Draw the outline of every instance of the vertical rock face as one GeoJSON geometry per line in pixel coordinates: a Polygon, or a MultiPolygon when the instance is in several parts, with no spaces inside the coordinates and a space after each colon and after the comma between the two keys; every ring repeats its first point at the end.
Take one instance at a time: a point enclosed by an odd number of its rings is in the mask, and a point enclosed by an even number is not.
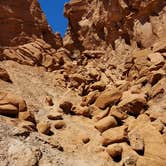
{"type": "Polygon", "coordinates": [[[30,42],[34,41],[37,38],[41,38],[50,44],[54,47],[56,47],[56,39],[50,28],[47,23],[45,16],[41,10],[39,4],[36,0],[20,0],[16,1],[6,0],[0,2],[0,11],[1,9],[0,18],[0,32],[1,30],[0,37],[0,43],[1,47],[16,46],[30,42]]]}
{"type": "MultiPolygon", "coordinates": [[[[134,39],[140,47],[145,47],[149,46],[157,39],[165,34],[164,30],[166,26],[165,21],[164,11],[160,12],[163,8],[165,6],[166,2],[162,0],[146,0],[148,1],[134,0],[131,1],[127,0],[91,0],[93,1],[85,0],[72,0],[67,4],[65,6],[65,15],[69,20],[69,28],[67,33],[65,39],[66,40],[70,38],[70,45],[73,39],[73,47],[79,48],[92,49],[101,48],[99,49],[105,48],[111,44],[114,48],[115,40],[120,37],[125,39],[126,43],[130,44],[134,39]],[[160,21],[155,17],[159,14],[161,20],[160,21]],[[156,25],[157,21],[159,23],[156,25]]],[[[68,45],[67,43],[63,44],[67,47],[68,45]]]]}

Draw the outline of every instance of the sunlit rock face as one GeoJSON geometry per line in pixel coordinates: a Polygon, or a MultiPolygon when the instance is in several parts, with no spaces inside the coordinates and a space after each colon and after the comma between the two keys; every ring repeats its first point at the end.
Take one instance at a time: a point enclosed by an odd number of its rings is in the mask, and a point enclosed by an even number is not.
{"type": "Polygon", "coordinates": [[[39,4],[36,0],[20,0],[16,1],[6,0],[5,1],[1,1],[0,6],[1,13],[0,16],[0,32],[1,30],[0,39],[0,45],[3,46],[16,46],[20,44],[24,44],[33,41],[37,38],[41,38],[43,39],[54,47],[56,47],[56,40],[53,34],[52,33],[50,28],[47,23],[45,16],[41,10],[39,4]]]}
{"type": "Polygon", "coordinates": [[[126,0],[94,0],[90,1],[86,0],[72,0],[67,4],[65,6],[65,15],[69,20],[69,27],[68,32],[65,39],[71,38],[70,41],[71,44],[71,40],[75,41],[75,47],[78,47],[88,49],[92,49],[104,47],[104,48],[111,44],[114,48],[115,40],[120,37],[125,39],[126,43],[130,44],[134,39],[140,47],[145,47],[149,46],[156,40],[160,37],[164,35],[165,26],[165,14],[164,9],[162,12],[163,7],[165,6],[166,2],[162,0],[146,0],[148,1],[134,0],[130,1],[126,0]],[[162,21],[158,20],[159,16],[162,21]]]}

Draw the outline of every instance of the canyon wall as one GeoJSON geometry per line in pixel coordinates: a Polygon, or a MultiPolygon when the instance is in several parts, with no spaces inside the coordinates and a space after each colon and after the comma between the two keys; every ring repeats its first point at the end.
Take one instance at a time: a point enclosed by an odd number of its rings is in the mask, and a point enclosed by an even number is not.
{"type": "Polygon", "coordinates": [[[57,31],[54,35],[49,26],[37,0],[0,0],[0,71],[0,166],[7,166],[111,166],[166,166],[166,160],[166,47],[166,0],[71,0],[64,6],[64,14],[68,19],[68,28],[63,39],[57,31]]]}

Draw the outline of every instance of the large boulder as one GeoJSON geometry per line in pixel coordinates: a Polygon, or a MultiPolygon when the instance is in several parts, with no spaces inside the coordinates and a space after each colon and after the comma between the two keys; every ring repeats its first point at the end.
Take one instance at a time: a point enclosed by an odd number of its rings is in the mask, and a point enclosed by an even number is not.
{"type": "Polygon", "coordinates": [[[0,114],[7,115],[15,115],[17,116],[19,112],[22,112],[27,110],[26,102],[25,102],[23,98],[17,95],[9,93],[1,93],[0,96],[0,114]]]}
{"type": "Polygon", "coordinates": [[[102,93],[101,94],[97,99],[95,103],[96,106],[102,109],[106,108],[107,106],[111,106],[117,102],[119,101],[122,96],[122,92],[116,88],[111,88],[110,90],[106,90],[102,93]]]}

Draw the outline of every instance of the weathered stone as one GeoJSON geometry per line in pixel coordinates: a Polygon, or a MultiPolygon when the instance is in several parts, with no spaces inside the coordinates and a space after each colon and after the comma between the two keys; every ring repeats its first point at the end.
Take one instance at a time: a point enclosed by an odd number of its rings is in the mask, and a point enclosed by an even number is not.
{"type": "Polygon", "coordinates": [[[59,129],[65,128],[66,127],[66,123],[65,122],[61,120],[58,120],[53,123],[54,128],[59,129]]]}
{"type": "Polygon", "coordinates": [[[95,103],[96,106],[102,109],[107,108],[105,107],[110,106],[114,104],[119,101],[122,96],[122,91],[121,93],[118,89],[114,88],[110,90],[105,90],[97,99],[95,103]]]}
{"type": "Polygon", "coordinates": [[[109,114],[110,115],[120,120],[122,120],[126,119],[128,115],[124,112],[117,108],[115,107],[117,106],[113,106],[110,111],[109,114]]]}
{"type": "Polygon", "coordinates": [[[1,93],[0,96],[0,114],[9,115],[18,115],[19,112],[26,111],[27,107],[26,108],[26,104],[25,102],[21,97],[14,94],[6,93],[1,93]]]}
{"type": "Polygon", "coordinates": [[[90,139],[87,135],[83,135],[82,138],[82,142],[85,144],[89,143],[90,139]]]}
{"type": "Polygon", "coordinates": [[[89,107],[85,106],[84,107],[80,106],[75,106],[77,107],[73,108],[71,112],[75,114],[76,115],[80,115],[88,117],[91,117],[91,113],[89,107]]]}
{"type": "Polygon", "coordinates": [[[118,109],[123,112],[123,111],[127,113],[134,114],[132,115],[137,115],[146,108],[147,104],[147,102],[145,98],[145,95],[143,94],[144,95],[140,94],[133,94],[126,92],[126,94],[123,93],[122,101],[118,104],[118,109]]]}
{"type": "Polygon", "coordinates": [[[12,82],[8,73],[6,70],[0,67],[0,79],[4,80],[2,81],[12,82]]]}
{"type": "Polygon", "coordinates": [[[153,127],[154,126],[156,129],[156,130],[160,132],[161,134],[164,129],[164,124],[158,119],[156,120],[151,123],[153,127]]]}
{"type": "Polygon", "coordinates": [[[0,30],[4,32],[0,34],[0,42],[2,46],[7,46],[5,47],[12,46],[16,46],[27,43],[33,41],[37,38],[39,38],[43,39],[54,47],[56,48],[56,36],[52,33],[44,15],[39,4],[36,0],[28,2],[27,0],[23,1],[20,0],[16,2],[8,1],[2,2],[0,5],[1,10],[3,14],[0,16],[2,17],[1,22],[1,28],[0,30]],[[7,4],[8,8],[5,8],[7,4]]]}
{"type": "Polygon", "coordinates": [[[54,104],[52,99],[51,96],[47,96],[45,100],[46,105],[51,106],[55,105],[54,104]]]}
{"type": "Polygon", "coordinates": [[[51,127],[49,123],[47,122],[39,122],[36,127],[38,131],[39,132],[43,134],[44,134],[48,135],[50,132],[51,127]]]}
{"type": "Polygon", "coordinates": [[[118,126],[117,125],[117,122],[115,118],[111,116],[108,116],[100,120],[95,124],[95,128],[101,132],[103,132],[108,129],[114,127],[118,126]]]}
{"type": "Polygon", "coordinates": [[[29,121],[21,121],[20,123],[19,121],[18,127],[25,129],[29,131],[34,131],[36,128],[35,124],[29,121]]]}
{"type": "Polygon", "coordinates": [[[138,157],[135,155],[132,154],[123,159],[124,165],[125,166],[136,166],[137,165],[137,161],[138,157]]]}
{"type": "Polygon", "coordinates": [[[61,103],[60,102],[59,106],[64,112],[65,113],[70,113],[71,110],[73,105],[72,103],[68,101],[65,101],[61,103]]]}
{"type": "Polygon", "coordinates": [[[94,83],[89,87],[93,90],[97,90],[102,91],[105,89],[106,85],[103,81],[99,81],[94,83]]]}
{"type": "Polygon", "coordinates": [[[109,109],[105,109],[107,110],[100,110],[100,112],[99,112],[95,115],[94,115],[93,119],[95,120],[93,121],[98,121],[102,119],[108,115],[109,113],[109,109]]]}
{"type": "Polygon", "coordinates": [[[21,120],[30,121],[31,122],[35,122],[35,118],[33,114],[31,113],[33,112],[26,111],[24,112],[19,112],[18,118],[21,120]]]}
{"type": "Polygon", "coordinates": [[[122,142],[126,140],[127,137],[127,133],[126,129],[127,131],[127,126],[120,126],[122,127],[118,127],[112,128],[102,133],[102,143],[105,147],[106,146],[112,143],[122,142]]]}
{"type": "Polygon", "coordinates": [[[52,112],[54,111],[50,112],[47,116],[48,119],[53,120],[62,120],[63,119],[62,114],[63,113],[56,112],[52,112]]]}
{"type": "Polygon", "coordinates": [[[117,157],[122,155],[122,152],[123,150],[121,146],[117,144],[113,144],[108,146],[107,146],[106,150],[109,155],[113,158],[117,157]]]}
{"type": "Polygon", "coordinates": [[[165,90],[164,85],[166,79],[164,78],[160,80],[148,91],[148,92],[151,97],[153,98],[158,96],[164,94],[165,90]]]}
{"type": "Polygon", "coordinates": [[[82,102],[81,105],[83,106],[87,106],[93,104],[96,100],[99,95],[99,92],[97,91],[93,91],[91,92],[86,96],[82,98],[82,102]]]}
{"type": "Polygon", "coordinates": [[[163,64],[164,64],[164,60],[163,56],[159,53],[152,53],[148,55],[148,57],[153,65],[158,65],[162,63],[163,64]]]}
{"type": "Polygon", "coordinates": [[[134,148],[134,150],[139,152],[144,150],[144,142],[139,133],[137,130],[134,130],[128,133],[128,137],[130,144],[132,148],[133,150],[134,148]]]}

